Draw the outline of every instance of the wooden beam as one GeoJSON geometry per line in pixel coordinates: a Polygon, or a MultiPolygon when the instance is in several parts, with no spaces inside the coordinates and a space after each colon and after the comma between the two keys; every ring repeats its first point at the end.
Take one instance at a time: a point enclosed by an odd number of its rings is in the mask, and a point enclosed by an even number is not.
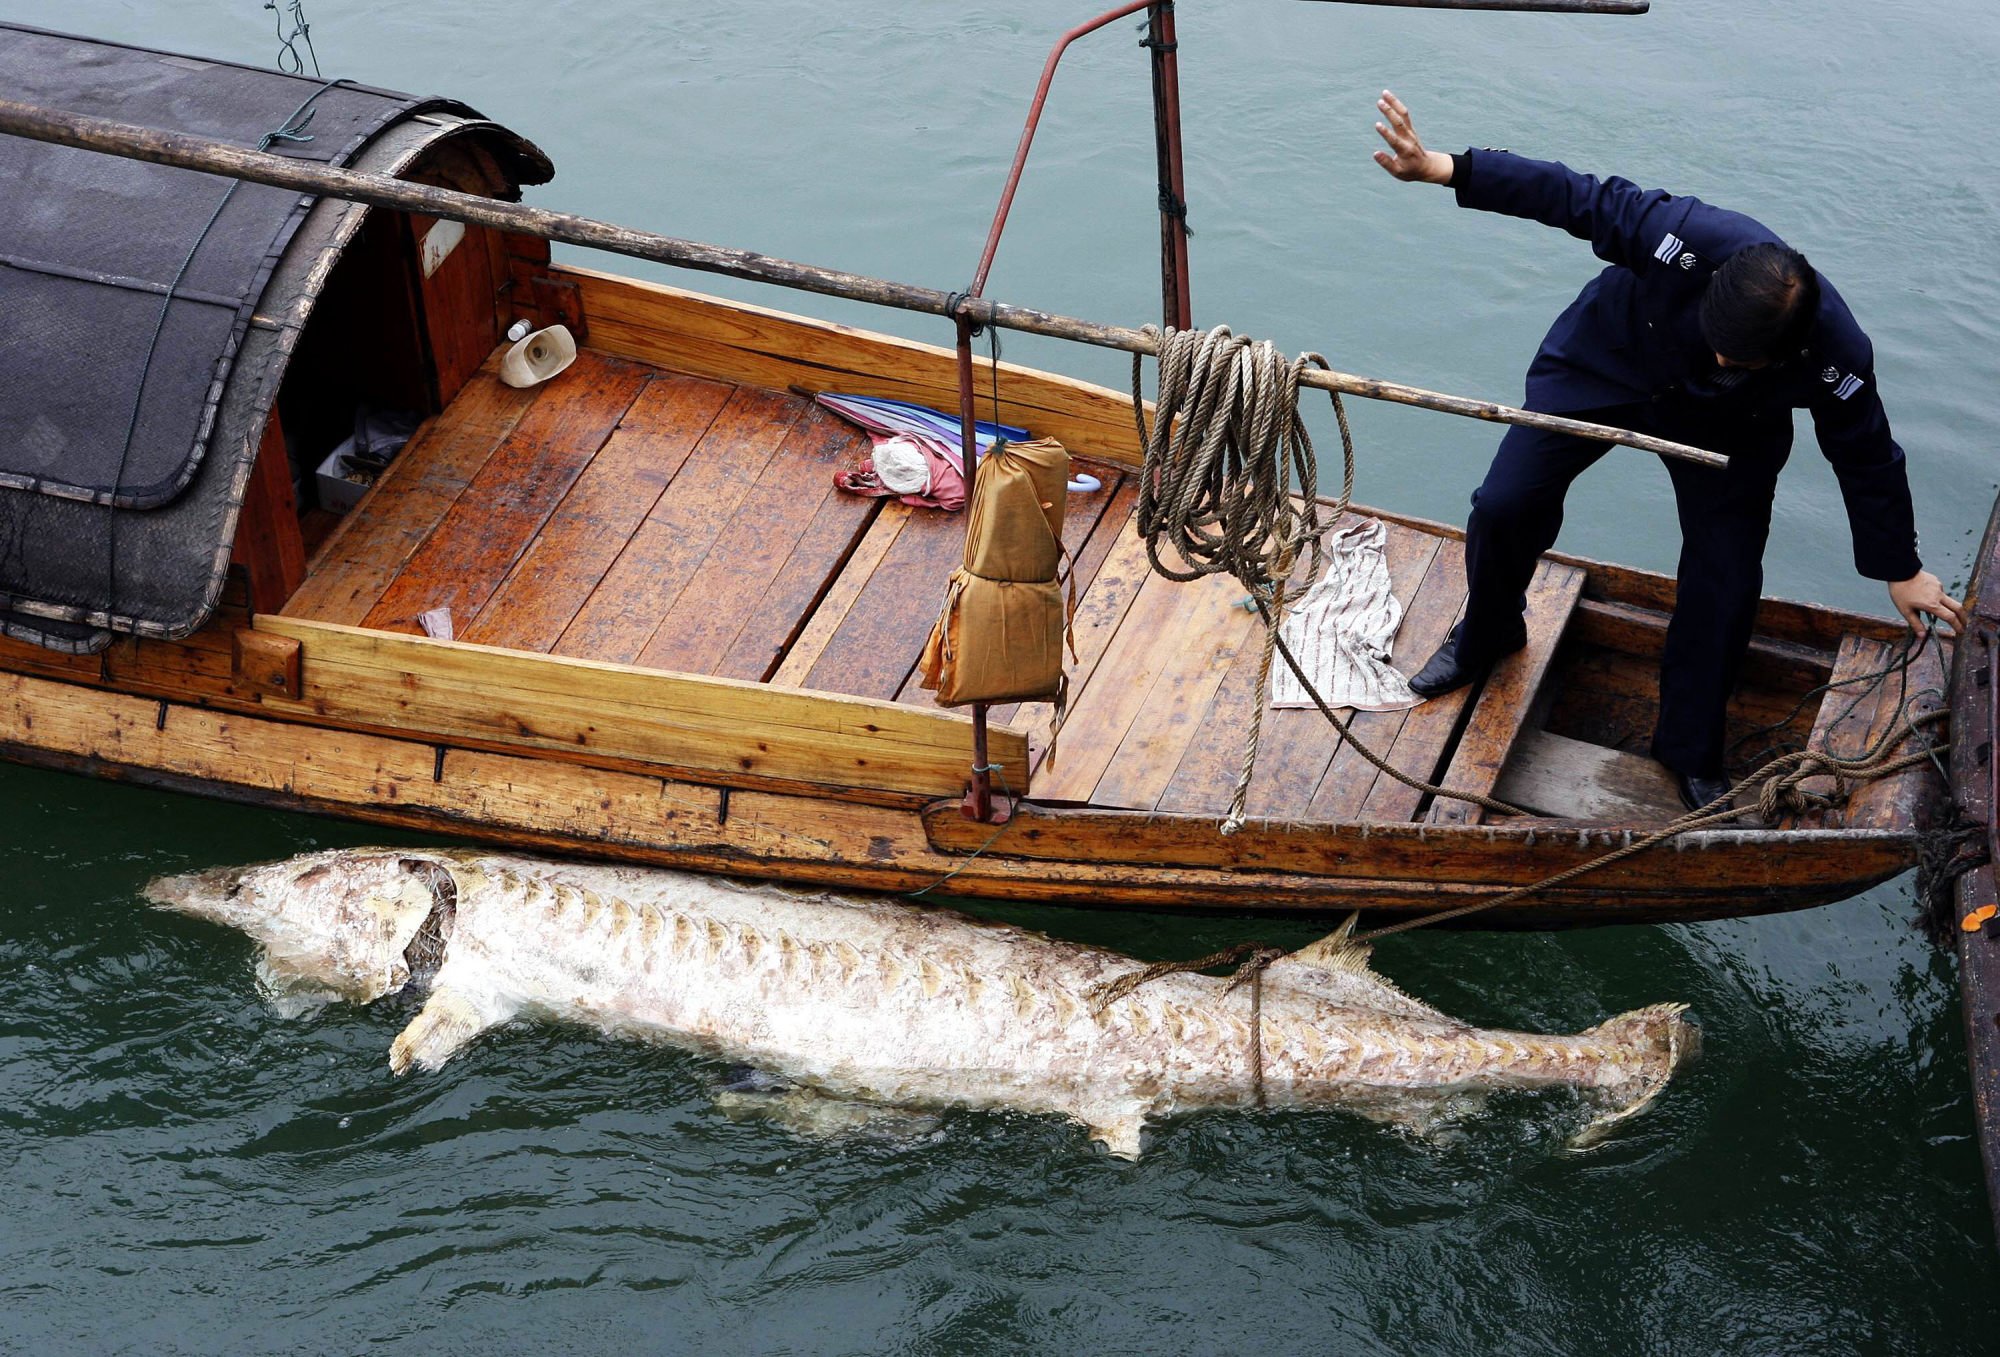
{"type": "MultiPolygon", "coordinates": [[[[300,703],[265,698],[265,709],[446,739],[460,738],[648,763],[676,769],[754,775],[822,785],[948,796],[961,792],[971,755],[971,724],[963,717],[866,699],[782,690],[733,680],[679,674],[286,618],[264,617],[257,630],[299,641],[303,649],[300,703]]],[[[997,758],[1025,767],[1026,738],[1016,730],[993,731],[997,758]]]]}
{"type": "Polygon", "coordinates": [[[259,694],[297,701],[301,698],[301,646],[296,640],[244,629],[234,632],[232,663],[234,675],[243,684],[259,694]]]}
{"type": "MultiPolygon", "coordinates": [[[[1577,568],[1545,560],[1538,565],[1528,590],[1525,619],[1528,641],[1521,650],[1499,661],[1483,685],[1472,714],[1437,785],[1454,791],[1490,796],[1517,738],[1528,725],[1553,658],[1580,595],[1584,574],[1577,568]]],[[[1437,824],[1476,823],[1486,812],[1474,803],[1440,796],[1432,804],[1429,819],[1437,824]]]]}
{"type": "MultiPolygon", "coordinates": [[[[1292,872],[1301,892],[1343,880],[1418,881],[1444,896],[1457,889],[1495,894],[1598,859],[1644,835],[1643,827],[1594,828],[1547,820],[1488,825],[1369,824],[1317,825],[1253,819],[1234,835],[1220,835],[1213,817],[1087,808],[1021,807],[998,838],[943,803],[924,810],[924,826],[933,846],[950,853],[979,855],[962,876],[993,859],[1135,865],[1228,872],[1292,872]]],[[[1913,831],[1788,831],[1723,829],[1698,832],[1579,877],[1575,885],[1606,904],[1631,894],[1632,918],[1648,916],[1639,899],[1650,893],[1736,894],[1735,904],[1718,913],[1756,913],[1842,899],[1913,865],[1917,839],[1913,831]]],[[[1614,922],[1612,905],[1595,922],[1614,922]]],[[[1480,926],[1505,926],[1487,918],[1480,926]]]]}
{"type": "Polygon", "coordinates": [[[265,424],[237,522],[231,558],[248,573],[251,605],[258,612],[279,611],[306,578],[306,559],[287,446],[275,407],[265,424]]]}
{"type": "MultiPolygon", "coordinates": [[[[1482,898],[1493,886],[1438,880],[1432,861],[1517,875],[1615,845],[1622,836],[1434,826],[1311,828],[1254,823],[1233,840],[1218,840],[1212,819],[1025,809],[1001,836],[960,816],[955,799],[917,812],[798,795],[737,791],[724,804],[720,790],[644,775],[571,765],[529,753],[475,752],[422,740],[304,727],[284,720],[206,710],[17,675],[0,674],[0,758],[279,808],[316,811],[433,834],[641,863],[882,890],[929,887],[953,871],[952,892],[981,898],[1238,913],[1246,909],[1315,916],[1362,907],[1408,914],[1482,898]],[[1392,860],[1417,865],[1422,874],[1398,878],[1366,875],[1372,842],[1385,836],[1398,841],[1392,860]],[[1291,847],[1298,862],[1351,863],[1348,875],[1317,877],[1270,866],[1274,841],[1291,847]],[[1148,861],[1162,854],[1215,862],[1217,842],[1237,865],[1175,866],[1148,861]]],[[[1589,878],[1479,919],[1483,926],[1558,926],[1716,917],[1799,907],[1843,897],[1906,865],[1914,849],[1909,834],[1722,833],[1695,835],[1682,851],[1654,855],[1654,877],[1593,888],[1589,878]]]]}
{"type": "Polygon", "coordinates": [[[1667,823],[1683,813],[1673,775],[1653,759],[1537,730],[1522,731],[1494,793],[1500,800],[1543,815],[1587,822],[1652,826],[1667,823]]]}
{"type": "MultiPolygon", "coordinates": [[[[1570,636],[1577,641],[1655,660],[1664,653],[1666,630],[1671,614],[1633,604],[1602,601],[1585,597],[1579,602],[1570,622],[1570,636]]],[[[1833,651],[1761,635],[1754,636],[1740,676],[1744,684],[1800,693],[1828,680],[1834,660],[1833,651]]]]}

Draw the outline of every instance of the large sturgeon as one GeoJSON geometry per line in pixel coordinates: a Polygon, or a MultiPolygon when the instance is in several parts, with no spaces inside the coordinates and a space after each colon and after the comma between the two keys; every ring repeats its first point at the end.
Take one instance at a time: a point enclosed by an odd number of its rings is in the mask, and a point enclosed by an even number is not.
{"type": "Polygon", "coordinates": [[[770,1070],[816,1092],[895,1108],[1003,1107],[1071,1116],[1118,1156],[1137,1156],[1146,1119],[1200,1107],[1338,1105],[1384,1119],[1420,1119],[1446,1095],[1495,1088],[1574,1087],[1606,1108],[1597,1125],[1631,1115],[1653,1099],[1697,1042],[1680,1004],[1657,1004],[1612,1018],[1573,1037],[1475,1029],[1411,998],[1368,968],[1369,949],[1343,930],[1267,965],[1255,988],[1189,972],[1160,976],[1105,1004],[1103,985],[1141,969],[1133,958],[935,909],[648,869],[581,865],[473,852],[364,848],[317,853],[273,864],[159,878],[146,891],[156,905],[242,929],[262,944],[261,974],[276,990],[364,1002],[428,982],[428,1000],[389,1050],[392,1070],[436,1069],[483,1031],[521,1015],[542,1015],[659,1040],[770,1070]]]}

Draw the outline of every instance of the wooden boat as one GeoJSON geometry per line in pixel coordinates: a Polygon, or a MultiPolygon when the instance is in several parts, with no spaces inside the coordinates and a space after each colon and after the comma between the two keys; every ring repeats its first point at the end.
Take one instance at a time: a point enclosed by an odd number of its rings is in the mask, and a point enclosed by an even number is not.
{"type": "MultiPolygon", "coordinates": [[[[313,204],[268,273],[225,374],[208,455],[187,494],[214,506],[177,549],[218,563],[180,623],[35,605],[12,580],[0,654],[0,755],[79,773],[550,851],[877,890],[1163,909],[1427,912],[1537,881],[1627,845],[1680,813],[1664,774],[1642,756],[1674,582],[1645,571],[1551,554],[1529,591],[1529,644],[1480,686],[1404,712],[1355,715],[1354,731],[1419,780],[1498,796],[1533,813],[1499,818],[1379,776],[1313,712],[1270,711],[1244,830],[1220,835],[1255,697],[1256,622],[1233,581],[1180,585],[1152,574],[1132,517],[1140,455],[1127,395],[1005,363],[996,374],[1004,417],[1065,444],[1103,488],[1072,497],[1065,532],[1079,592],[1070,712],[1051,760],[1046,705],[994,709],[987,748],[1014,813],[998,826],[962,814],[973,724],[917,688],[911,675],[963,537],[960,517],[836,492],[830,476],[866,455],[865,439],[798,392],[831,390],[957,405],[954,351],[550,261],[545,239],[323,198],[313,204]],[[348,427],[361,398],[412,406],[427,416],[411,444],[344,517],[299,501],[294,488],[348,427]],[[584,346],[572,369],[527,391],[497,380],[504,330],[564,322],[584,346]],[[448,606],[457,640],[423,635],[418,614],[448,606]]],[[[1532,926],[1703,918],[1799,908],[1840,899],[1908,869],[1946,789],[1927,765],[1863,786],[1841,806],[1758,827],[1701,830],[1484,915],[1482,924],[1532,926]]],[[[1857,681],[1894,665],[1907,633],[1889,620],[1768,599],[1730,720],[1747,753],[1785,742],[1851,757],[1901,717],[1939,705],[1945,669],[1935,646],[1888,684],[1857,681]]],[[[505,200],[548,170],[537,150],[457,106],[442,112],[388,112],[353,166],[505,200]]],[[[1387,512],[1382,517],[1403,621],[1394,656],[1407,669],[1441,641],[1464,602],[1463,548],[1457,529],[1387,512]]]]}

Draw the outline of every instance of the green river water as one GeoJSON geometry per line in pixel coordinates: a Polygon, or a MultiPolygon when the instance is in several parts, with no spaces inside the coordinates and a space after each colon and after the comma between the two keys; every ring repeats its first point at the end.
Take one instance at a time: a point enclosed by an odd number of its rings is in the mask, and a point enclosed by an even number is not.
{"type": "MultiPolygon", "coordinates": [[[[1969,1353],[2000,1350],[2000,1279],[1975,1146],[1953,965],[1916,937],[1907,880],[1811,914],[1550,936],[1414,935],[1383,946],[1380,967],[1417,995],[1480,1023],[1569,1030],[1650,1000],[1689,1001],[1707,1050],[1649,1114],[1592,1154],[1564,1152],[1570,1110],[1553,1099],[1506,1098],[1447,1143],[1428,1144],[1337,1114],[1197,1115],[1157,1129],[1141,1163],[1109,1161],[1074,1127],[1030,1116],[954,1113],[926,1139],[817,1142],[716,1112],[707,1061],[545,1025],[504,1029],[436,1075],[394,1080],[384,1057],[409,1003],[280,1019],[258,998],[244,939],[144,908],[136,891],[154,873],[385,839],[380,831],[3,767],[0,857],[0,1350],[43,1352],[697,1352],[1969,1353]]],[[[1877,343],[1879,380],[1910,462],[1928,565],[1958,584],[1997,485],[2000,19],[1987,0],[1659,0],[1647,18],[1434,14],[1277,0],[1181,6],[1196,317],[1327,354],[1345,369],[1510,401],[1541,331],[1595,266],[1584,245],[1530,224],[1457,211],[1446,192],[1392,183],[1369,162],[1373,95],[1394,86],[1435,146],[1503,145],[1698,195],[1765,219],[1834,278],[1877,343]]],[[[663,231],[946,288],[965,283],[1047,44],[1085,11],[1040,0],[849,4],[314,0],[314,40],[327,73],[463,99],[541,143],[560,170],[531,200],[663,231]]],[[[1075,48],[1059,82],[990,290],[1000,299],[1127,324],[1158,311],[1148,81],[1130,24],[1075,48]]],[[[1439,415],[1356,408],[1361,500],[1461,521],[1496,431],[1439,415]]],[[[1853,575],[1837,487],[1806,433],[1783,481],[1766,576],[1771,592],[1880,611],[1880,587],[1853,575]]],[[[256,3],[8,0],[6,17],[150,45],[269,63],[271,16],[256,3]]],[[[1670,569],[1678,541],[1664,471],[1640,454],[1613,453],[1573,493],[1565,548],[1670,569]]],[[[1018,909],[1005,917],[1152,957],[1190,955],[1248,937],[1302,943],[1311,931],[1262,923],[1018,909]]],[[[942,323],[697,278],[693,285],[942,342],[942,323]]],[[[1006,356],[1122,384],[1118,357],[1010,337],[1006,356]]]]}

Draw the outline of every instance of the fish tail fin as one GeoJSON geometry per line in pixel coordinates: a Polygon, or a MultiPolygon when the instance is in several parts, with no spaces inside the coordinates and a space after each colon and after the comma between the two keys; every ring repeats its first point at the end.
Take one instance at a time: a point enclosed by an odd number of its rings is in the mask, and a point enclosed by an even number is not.
{"type": "Polygon", "coordinates": [[[430,1071],[439,1068],[463,1047],[495,1022],[466,994],[447,988],[436,988],[423,1008],[391,1045],[389,1057],[392,1073],[404,1075],[414,1065],[430,1071]]]}
{"type": "Polygon", "coordinates": [[[1629,1094],[1619,1106],[1592,1119],[1571,1141],[1571,1149],[1586,1148],[1604,1139],[1614,1127],[1644,1111],[1661,1093],[1680,1066],[1700,1054],[1700,1028],[1682,1017],[1689,1006],[1683,1003],[1659,1003],[1623,1013],[1594,1026],[1583,1033],[1583,1040],[1635,1050],[1641,1057],[1640,1065],[1629,1081],[1618,1086],[1617,1092],[1629,1094]]]}

